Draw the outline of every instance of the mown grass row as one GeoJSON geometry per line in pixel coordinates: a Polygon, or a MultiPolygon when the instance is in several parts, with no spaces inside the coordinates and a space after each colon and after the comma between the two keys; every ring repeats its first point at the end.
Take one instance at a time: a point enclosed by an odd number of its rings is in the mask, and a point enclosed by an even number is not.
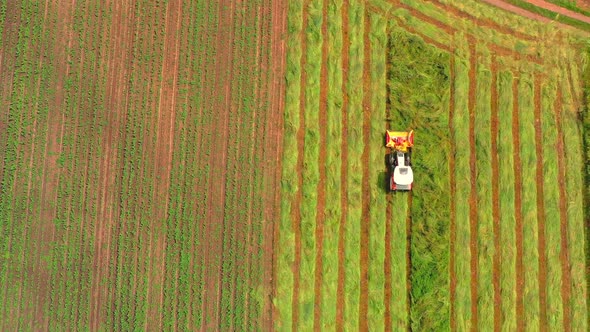
{"type": "Polygon", "coordinates": [[[583,202],[583,160],[581,123],[579,122],[577,113],[569,85],[566,79],[561,79],[564,98],[562,120],[563,134],[565,138],[566,182],[566,190],[568,197],[567,211],[568,225],[568,249],[569,253],[572,283],[571,296],[572,329],[587,330],[588,326],[587,295],[585,269],[586,260],[585,251],[584,219],[583,202]]]}
{"type": "Polygon", "coordinates": [[[291,206],[299,188],[297,164],[298,156],[298,149],[297,134],[301,122],[299,114],[300,110],[299,103],[301,76],[300,60],[302,55],[300,36],[302,32],[303,10],[301,2],[290,1],[288,5],[287,18],[287,24],[286,87],[283,138],[283,153],[281,184],[281,211],[279,229],[279,236],[276,242],[282,244],[278,246],[277,265],[277,295],[274,302],[278,310],[280,319],[276,322],[275,327],[282,330],[292,330],[292,303],[294,280],[294,274],[292,268],[295,247],[292,214],[294,209],[298,209],[298,206],[291,206]]]}
{"type": "Polygon", "coordinates": [[[326,177],[324,235],[322,259],[321,316],[321,329],[331,329],[335,327],[337,305],[334,301],[337,297],[338,273],[339,266],[338,257],[338,238],[342,213],[340,204],[342,195],[341,186],[342,150],[342,122],[343,118],[342,105],[343,101],[342,88],[342,71],[341,67],[343,42],[342,37],[342,17],[341,12],[342,0],[328,2],[327,30],[328,34],[326,42],[328,43],[327,68],[327,82],[328,86],[327,99],[327,108],[326,165],[326,177]]]}
{"type": "Polygon", "coordinates": [[[350,0],[349,5],[349,47],[348,80],[346,87],[349,99],[347,119],[348,126],[347,133],[348,152],[347,185],[348,190],[347,209],[347,216],[345,226],[345,283],[344,287],[346,295],[344,299],[344,329],[348,331],[359,329],[359,321],[360,297],[365,295],[360,293],[360,240],[362,216],[362,169],[368,165],[363,165],[361,156],[364,150],[363,127],[363,94],[364,32],[364,16],[365,12],[364,3],[358,0],[350,0]]]}
{"type": "Polygon", "coordinates": [[[371,53],[369,61],[370,79],[371,112],[370,131],[369,183],[371,187],[370,194],[369,255],[369,266],[368,295],[369,299],[368,316],[368,325],[370,330],[385,330],[385,313],[384,288],[386,282],[384,272],[385,254],[386,246],[385,231],[387,198],[384,184],[385,172],[383,139],[386,115],[386,74],[387,46],[388,42],[387,29],[387,20],[379,15],[370,15],[365,27],[368,31],[370,48],[371,53]]]}
{"type": "Polygon", "coordinates": [[[410,209],[411,217],[411,274],[410,323],[413,330],[438,330],[448,328],[449,322],[448,292],[449,282],[449,247],[448,238],[450,213],[448,209],[450,193],[448,178],[448,160],[450,152],[450,135],[448,131],[449,90],[451,86],[449,80],[449,54],[428,45],[418,37],[411,35],[398,28],[394,28],[389,36],[389,51],[390,71],[388,76],[392,121],[391,126],[400,129],[417,128],[416,137],[412,159],[415,172],[413,199],[410,209]]]}
{"type": "Polygon", "coordinates": [[[523,230],[523,255],[524,269],[524,282],[523,297],[526,304],[524,308],[524,320],[526,328],[535,330],[539,328],[540,305],[539,300],[539,264],[537,219],[538,215],[537,207],[536,172],[537,158],[535,148],[534,101],[533,76],[528,73],[520,73],[518,88],[519,121],[520,147],[520,155],[522,164],[522,202],[521,207],[523,230]]]}
{"type": "MultiPolygon", "coordinates": [[[[407,230],[408,202],[407,195],[401,194],[393,194],[391,200],[392,208],[392,217],[386,222],[391,224],[391,230],[390,247],[385,249],[391,251],[391,296],[390,303],[386,303],[390,308],[392,329],[397,330],[408,330],[408,306],[409,296],[407,287],[408,283],[407,277],[409,265],[408,264],[407,230]]],[[[391,53],[393,45],[391,43],[391,33],[393,26],[389,22],[387,26],[386,73],[386,110],[386,117],[389,122],[388,127],[393,130],[404,130],[404,124],[397,123],[401,120],[404,109],[393,107],[392,81],[389,77],[394,70],[393,68],[401,65],[391,59],[391,53]]],[[[386,173],[382,183],[378,185],[384,186],[389,183],[387,178],[390,173],[386,173]]]]}
{"type": "Polygon", "coordinates": [[[456,280],[455,313],[456,327],[460,330],[469,330],[471,326],[471,317],[470,268],[471,255],[470,248],[469,208],[470,186],[471,182],[469,160],[469,147],[467,143],[469,135],[469,117],[468,102],[469,80],[469,62],[468,47],[465,38],[457,39],[459,55],[455,57],[455,81],[451,83],[455,93],[455,107],[453,121],[456,152],[454,152],[456,189],[455,196],[456,216],[455,220],[456,230],[455,255],[455,276],[456,280]]]}
{"type": "Polygon", "coordinates": [[[477,83],[476,88],[475,123],[475,142],[477,178],[475,179],[477,190],[477,208],[478,268],[478,279],[477,283],[478,295],[477,305],[478,311],[478,329],[485,330],[491,330],[494,325],[494,300],[493,277],[494,237],[492,213],[492,180],[492,171],[491,120],[491,88],[492,80],[490,68],[490,55],[488,49],[482,48],[476,67],[477,83]]]}
{"type": "Polygon", "coordinates": [[[303,199],[300,206],[301,220],[301,254],[299,300],[299,328],[303,330],[313,329],[315,296],[314,291],[315,269],[315,261],[317,245],[315,236],[317,212],[317,195],[319,179],[319,167],[324,167],[318,164],[320,144],[326,144],[320,140],[319,115],[320,104],[319,95],[320,91],[321,53],[323,39],[321,35],[321,27],[323,18],[322,9],[322,1],[314,0],[309,3],[307,10],[308,20],[308,25],[305,30],[307,45],[306,64],[304,69],[306,72],[304,114],[305,120],[303,168],[301,171],[303,179],[302,193],[303,199]]]}
{"type": "Polygon", "coordinates": [[[562,274],[560,257],[561,251],[560,231],[559,190],[559,171],[557,159],[549,157],[555,149],[558,137],[557,126],[554,109],[557,91],[557,85],[551,81],[546,81],[542,88],[541,103],[541,119],[544,157],[543,158],[543,180],[545,216],[544,217],[546,221],[545,226],[546,251],[547,259],[547,321],[549,330],[559,330],[563,329],[563,310],[561,289],[562,281],[562,274]]]}
{"type": "Polygon", "coordinates": [[[500,279],[502,330],[516,330],[516,235],[514,226],[516,222],[515,215],[515,180],[513,151],[514,153],[512,129],[513,97],[512,91],[513,81],[513,74],[509,71],[500,71],[498,75],[498,132],[499,180],[500,230],[501,237],[500,262],[500,279]]]}

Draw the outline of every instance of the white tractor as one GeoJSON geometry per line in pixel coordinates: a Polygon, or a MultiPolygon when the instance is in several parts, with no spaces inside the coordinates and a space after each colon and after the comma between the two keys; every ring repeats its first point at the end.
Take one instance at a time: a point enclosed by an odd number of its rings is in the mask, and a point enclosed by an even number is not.
{"type": "Polygon", "coordinates": [[[389,165],[389,190],[394,191],[408,191],[412,190],[413,180],[413,175],[411,159],[411,155],[413,144],[413,130],[406,132],[400,132],[386,131],[386,147],[391,148],[392,150],[389,155],[388,161],[389,165]]]}

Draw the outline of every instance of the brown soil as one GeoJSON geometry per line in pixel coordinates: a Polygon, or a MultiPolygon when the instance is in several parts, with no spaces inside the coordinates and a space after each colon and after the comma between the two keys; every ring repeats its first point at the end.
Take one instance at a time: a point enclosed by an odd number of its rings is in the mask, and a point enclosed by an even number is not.
{"type": "Polygon", "coordinates": [[[534,81],[534,103],[536,156],[537,161],[536,170],[537,194],[536,198],[537,202],[538,241],[539,269],[538,281],[539,285],[540,317],[540,331],[547,331],[547,260],[546,251],[545,228],[545,217],[543,179],[543,140],[541,124],[541,76],[536,73],[534,81]]]}
{"type": "Polygon", "coordinates": [[[512,121],[513,125],[512,129],[513,141],[513,154],[515,182],[515,217],[516,223],[515,227],[516,239],[516,308],[517,330],[521,331],[525,329],[524,310],[524,301],[523,297],[524,283],[523,240],[522,199],[522,182],[521,171],[522,169],[520,155],[520,135],[519,120],[518,85],[519,81],[517,72],[515,71],[512,89],[513,91],[513,108],[512,121]]]}
{"type": "MultiPolygon", "coordinates": [[[[571,309],[570,305],[571,293],[571,270],[568,247],[568,231],[567,208],[567,198],[565,178],[566,178],[566,168],[564,158],[557,158],[558,164],[559,201],[560,221],[560,257],[562,277],[561,289],[563,313],[563,323],[564,331],[571,331],[571,309]]],[[[557,95],[554,106],[557,131],[558,133],[556,143],[556,149],[559,156],[565,156],[564,149],[565,140],[561,118],[563,110],[562,102],[563,98],[561,86],[559,84],[557,90],[557,95]]]]}
{"type": "MultiPolygon", "coordinates": [[[[456,207],[455,200],[456,194],[455,171],[455,163],[454,158],[449,158],[450,197],[450,260],[449,265],[450,277],[450,327],[452,331],[456,330],[455,302],[456,292],[456,283],[457,283],[455,267],[455,253],[456,231],[456,207]]],[[[451,54],[449,68],[449,80],[451,85],[450,89],[449,106],[449,119],[448,124],[450,135],[451,151],[456,151],[456,147],[453,122],[454,120],[455,98],[455,91],[454,87],[455,81],[455,58],[454,54],[451,54]]]]}
{"type": "Polygon", "coordinates": [[[568,9],[546,1],[540,0],[526,0],[527,2],[539,7],[549,10],[555,13],[575,19],[586,23],[590,23],[590,18],[582,14],[572,11],[568,9]]]}
{"type": "Polygon", "coordinates": [[[314,330],[319,332],[322,328],[321,323],[321,303],[322,305],[321,291],[323,268],[322,262],[325,212],[325,206],[326,196],[325,192],[326,180],[326,164],[327,142],[326,143],[327,131],[328,83],[327,62],[329,41],[328,40],[327,23],[328,15],[328,0],[324,0],[322,8],[322,17],[323,17],[321,29],[322,35],[322,58],[320,80],[320,98],[319,121],[320,142],[319,145],[319,157],[318,161],[319,171],[316,223],[316,246],[315,269],[314,302],[314,330]]]}
{"type": "Polygon", "coordinates": [[[492,174],[492,200],[493,208],[492,212],[494,239],[493,274],[494,302],[494,332],[500,332],[502,324],[501,303],[501,287],[500,283],[501,277],[501,238],[500,215],[500,206],[499,183],[500,179],[499,170],[498,141],[499,127],[498,108],[498,92],[497,87],[498,67],[497,58],[493,56],[491,62],[491,142],[492,174]]]}
{"type": "MultiPolygon", "coordinates": [[[[167,218],[169,199],[170,178],[172,167],[172,155],[174,139],[174,126],[177,90],[179,53],[179,45],[178,32],[180,28],[180,12],[181,6],[179,1],[171,1],[167,4],[165,26],[164,60],[162,64],[158,111],[158,129],[156,139],[156,164],[155,197],[154,202],[164,202],[163,207],[156,209],[154,216],[156,223],[161,223],[167,218]]],[[[165,257],[167,245],[167,237],[162,234],[158,239],[158,246],[161,250],[156,250],[157,260],[160,264],[152,283],[159,286],[159,293],[155,308],[162,308],[164,304],[164,299],[165,257]]],[[[153,318],[157,318],[158,329],[162,330],[163,310],[159,309],[154,314],[153,318]]],[[[220,132],[226,132],[227,124],[220,132]]],[[[226,157],[221,152],[219,156],[226,157]]],[[[226,177],[222,177],[223,184],[226,177]]],[[[160,226],[165,229],[164,225],[160,226]]],[[[226,196],[222,193],[222,197],[226,196]]]]}
{"type": "MultiPolygon", "coordinates": [[[[291,205],[291,209],[293,224],[293,231],[295,235],[295,256],[293,266],[293,277],[294,281],[292,303],[292,325],[293,331],[298,330],[299,314],[299,298],[300,276],[301,248],[301,213],[300,209],[302,198],[302,190],[303,182],[302,173],[298,172],[298,190],[291,205]]],[[[297,169],[303,169],[304,138],[305,128],[305,96],[306,76],[305,65],[306,67],[307,40],[305,32],[308,25],[308,19],[307,10],[310,0],[307,0],[303,5],[301,44],[302,55],[300,63],[301,73],[301,77],[299,127],[297,134],[298,148],[298,152],[297,169]]]]}
{"type": "Polygon", "coordinates": [[[347,90],[350,40],[348,33],[348,9],[349,7],[348,0],[344,0],[341,8],[342,22],[342,37],[343,41],[342,52],[342,85],[341,89],[343,97],[342,104],[342,134],[341,157],[341,216],[339,232],[338,249],[338,278],[336,312],[336,331],[343,331],[344,323],[345,271],[345,234],[347,214],[348,186],[347,180],[348,176],[348,105],[349,102],[347,90]]]}
{"type": "Polygon", "coordinates": [[[265,253],[273,252],[272,256],[266,255],[264,274],[272,280],[266,280],[264,284],[271,285],[272,289],[269,293],[273,297],[268,299],[268,306],[272,306],[272,310],[267,308],[261,318],[266,324],[262,326],[264,330],[272,330],[274,321],[279,318],[276,308],[272,304],[272,298],[276,298],[277,271],[274,266],[275,258],[274,254],[277,246],[279,223],[270,221],[277,220],[280,213],[280,203],[281,199],[280,190],[276,190],[280,185],[282,162],[283,117],[285,104],[284,100],[285,92],[285,83],[283,78],[285,74],[286,57],[285,35],[286,31],[287,5],[284,1],[271,1],[272,22],[270,22],[271,28],[271,69],[272,73],[269,89],[276,93],[270,93],[270,118],[268,119],[270,139],[267,140],[267,151],[274,151],[273,158],[268,158],[267,172],[272,174],[274,169],[274,180],[269,187],[269,193],[274,192],[274,196],[268,195],[269,199],[266,203],[267,209],[265,218],[268,222],[265,228],[265,253]],[[267,257],[271,257],[270,262],[267,257]]]}
{"type": "MultiPolygon", "coordinates": [[[[110,150],[113,146],[113,135],[115,131],[118,133],[118,123],[114,116],[113,112],[107,112],[104,119],[109,123],[102,136],[102,143],[99,148],[102,152],[104,156],[101,161],[97,161],[100,171],[100,182],[97,189],[98,193],[98,203],[97,220],[101,221],[96,223],[94,231],[95,235],[94,246],[94,258],[92,268],[93,281],[91,286],[92,300],[90,307],[90,323],[91,329],[98,330],[104,321],[106,308],[108,302],[107,298],[108,288],[101,284],[101,280],[107,280],[109,273],[109,262],[111,255],[110,249],[111,243],[111,228],[117,226],[109,219],[109,208],[115,205],[113,202],[108,200],[110,184],[109,183],[109,177],[113,176],[109,167],[110,161],[114,153],[110,150]]],[[[106,95],[107,101],[107,107],[112,108],[114,105],[114,90],[117,82],[114,76],[114,72],[112,69],[107,76],[106,95]]],[[[101,63],[100,68],[112,68],[114,60],[113,49],[119,46],[115,37],[111,42],[104,41],[103,48],[109,50],[108,55],[102,59],[108,63],[101,63]]],[[[89,14],[87,10],[85,14],[86,19],[89,14]]],[[[106,27],[102,32],[106,35],[106,27]]],[[[102,24],[102,15],[100,18],[102,24]]],[[[115,29],[113,33],[118,32],[115,29]]]]}
{"type": "Polygon", "coordinates": [[[231,88],[234,72],[232,64],[232,46],[235,39],[234,18],[235,12],[234,8],[235,4],[232,0],[219,4],[219,33],[215,41],[217,62],[215,69],[215,79],[214,90],[211,90],[211,99],[221,94],[223,98],[214,104],[214,109],[219,112],[213,125],[212,133],[226,133],[216,145],[215,150],[210,159],[211,178],[209,190],[210,198],[208,207],[210,218],[208,222],[214,226],[213,237],[218,241],[210,241],[209,253],[220,252],[217,254],[209,255],[210,261],[207,265],[210,270],[204,296],[207,303],[205,313],[206,320],[205,329],[219,328],[221,316],[222,268],[222,262],[226,248],[222,243],[223,235],[228,229],[224,219],[226,192],[226,184],[228,161],[227,155],[229,143],[229,114],[232,110],[231,97],[231,88]]]}
{"type": "MultiPolygon", "coordinates": [[[[369,172],[368,167],[363,167],[362,186],[362,213],[360,241],[360,293],[359,316],[359,330],[364,331],[368,331],[368,321],[367,317],[368,311],[368,277],[369,255],[368,245],[369,241],[370,213],[370,191],[369,172]]],[[[369,165],[370,123],[371,112],[370,57],[371,51],[369,37],[369,19],[368,12],[365,12],[364,19],[364,28],[363,38],[364,44],[363,87],[363,134],[364,150],[361,158],[363,165],[369,165]]]]}
{"type": "Polygon", "coordinates": [[[477,329],[478,323],[478,312],[477,308],[478,296],[478,233],[477,216],[478,212],[477,207],[477,178],[476,163],[475,128],[475,113],[476,91],[477,82],[476,73],[476,67],[477,57],[475,47],[475,40],[469,38],[470,63],[469,78],[469,90],[468,99],[469,121],[470,162],[471,184],[471,191],[469,200],[470,230],[471,273],[471,321],[472,329],[477,329]]]}
{"type": "Polygon", "coordinates": [[[508,3],[501,0],[483,0],[485,3],[516,14],[525,17],[545,23],[550,23],[561,28],[572,29],[573,27],[565,24],[553,21],[548,18],[541,15],[530,12],[524,9],[508,3]]]}

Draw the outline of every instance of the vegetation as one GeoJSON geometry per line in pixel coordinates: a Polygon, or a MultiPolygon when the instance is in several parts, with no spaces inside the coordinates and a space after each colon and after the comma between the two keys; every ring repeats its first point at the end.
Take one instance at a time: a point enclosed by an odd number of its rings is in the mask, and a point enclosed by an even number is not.
{"type": "Polygon", "coordinates": [[[416,145],[412,159],[414,168],[424,175],[415,178],[415,189],[410,209],[411,227],[411,256],[412,260],[411,281],[410,319],[413,330],[439,330],[448,326],[449,309],[447,300],[448,296],[448,254],[449,211],[445,207],[449,205],[448,160],[450,145],[450,134],[447,129],[449,102],[449,55],[430,46],[417,37],[407,33],[398,27],[392,27],[388,45],[389,55],[388,87],[392,121],[389,126],[401,129],[416,128],[416,145]]]}

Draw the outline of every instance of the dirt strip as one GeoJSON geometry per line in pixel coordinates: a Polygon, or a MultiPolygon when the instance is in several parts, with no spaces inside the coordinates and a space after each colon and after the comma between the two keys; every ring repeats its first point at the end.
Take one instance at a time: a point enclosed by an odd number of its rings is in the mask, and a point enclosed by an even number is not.
{"type": "Polygon", "coordinates": [[[523,297],[524,283],[523,246],[522,199],[522,178],[521,176],[522,168],[520,156],[520,137],[519,120],[518,85],[519,81],[517,72],[513,72],[514,77],[512,86],[513,98],[512,130],[513,140],[513,152],[515,183],[515,217],[516,223],[515,227],[516,239],[516,305],[517,331],[523,331],[525,327],[524,314],[524,301],[523,297]]]}
{"type": "Polygon", "coordinates": [[[341,90],[343,98],[342,103],[342,134],[341,157],[341,216],[339,232],[338,249],[338,279],[336,307],[336,331],[343,331],[344,321],[345,283],[345,234],[347,214],[348,186],[347,180],[348,176],[348,106],[349,102],[347,89],[348,79],[349,54],[350,42],[348,31],[348,14],[349,5],[348,0],[344,0],[341,8],[342,22],[342,85],[341,90]]]}
{"type": "Polygon", "coordinates": [[[468,105],[469,113],[469,133],[470,155],[471,190],[469,199],[470,231],[471,272],[471,319],[472,329],[477,329],[478,323],[478,312],[477,308],[478,292],[477,283],[478,285],[478,233],[477,216],[478,212],[477,201],[477,182],[476,159],[475,124],[475,113],[476,91],[477,82],[476,73],[476,67],[477,57],[475,48],[476,42],[473,38],[468,38],[470,57],[468,105]]]}
{"type": "MultiPolygon", "coordinates": [[[[299,311],[299,298],[300,276],[301,252],[301,212],[300,208],[302,199],[302,192],[303,182],[302,173],[298,172],[298,189],[291,205],[291,209],[295,242],[295,251],[293,267],[293,277],[294,283],[293,287],[292,308],[292,327],[293,331],[298,331],[299,311]]],[[[298,149],[297,169],[302,170],[303,166],[304,143],[305,123],[305,98],[306,73],[305,69],[306,65],[307,45],[307,40],[305,32],[308,24],[308,19],[307,10],[310,0],[307,0],[303,5],[302,22],[301,45],[302,54],[300,61],[301,74],[300,89],[300,101],[299,128],[297,133],[298,149]]]]}
{"type": "MultiPolygon", "coordinates": [[[[272,1],[271,44],[271,62],[272,68],[271,89],[276,92],[270,94],[270,112],[272,116],[270,123],[274,125],[272,132],[274,136],[274,140],[268,140],[268,149],[276,152],[276,160],[270,160],[268,169],[274,169],[275,174],[272,188],[278,188],[281,182],[283,149],[283,128],[285,101],[285,83],[284,79],[286,64],[286,40],[285,36],[287,12],[287,3],[282,1],[272,1]]],[[[271,267],[271,271],[265,270],[265,275],[272,278],[265,283],[272,286],[270,293],[271,297],[267,304],[273,308],[264,311],[270,316],[266,317],[263,315],[262,319],[266,324],[262,324],[263,330],[272,330],[275,319],[279,317],[276,306],[272,305],[272,299],[276,298],[277,284],[276,253],[277,243],[279,237],[279,222],[271,222],[265,228],[265,251],[272,254],[270,263],[264,263],[265,267],[271,267]]],[[[280,213],[281,190],[275,190],[274,199],[266,203],[267,220],[277,220],[280,213]]]]}
{"type": "MultiPolygon", "coordinates": [[[[456,193],[455,170],[455,163],[454,158],[449,158],[450,190],[450,257],[449,268],[450,290],[450,327],[452,331],[456,331],[455,303],[456,291],[456,283],[457,283],[455,271],[455,253],[456,231],[456,205],[455,201],[456,193]]],[[[449,69],[450,92],[449,103],[449,117],[448,124],[450,135],[451,151],[456,151],[456,147],[453,120],[454,119],[455,99],[455,91],[454,87],[455,79],[455,57],[453,53],[451,53],[449,69]]]]}
{"type": "Polygon", "coordinates": [[[321,28],[322,40],[322,57],[320,75],[320,98],[319,121],[319,132],[320,136],[319,145],[319,156],[318,160],[319,170],[319,179],[317,193],[316,232],[315,283],[314,288],[314,331],[321,331],[321,308],[322,304],[321,289],[323,269],[322,259],[323,253],[323,243],[325,214],[326,188],[326,164],[327,144],[326,139],[327,133],[328,83],[327,63],[328,51],[328,34],[327,30],[328,8],[328,0],[324,0],[322,8],[322,24],[321,28]]]}
{"type": "Polygon", "coordinates": [[[517,6],[508,3],[501,0],[481,0],[491,6],[493,6],[505,10],[524,17],[544,23],[548,23],[556,26],[562,28],[570,30],[575,29],[578,31],[586,33],[586,31],[580,30],[572,26],[557,22],[546,17],[538,14],[533,13],[517,6]]]}
{"type": "MultiPolygon", "coordinates": [[[[164,202],[164,206],[156,211],[156,220],[163,221],[167,218],[169,206],[170,179],[172,171],[172,159],[174,140],[174,129],[177,89],[179,58],[179,42],[178,33],[180,29],[181,5],[178,1],[170,1],[166,10],[166,40],[164,48],[164,56],[161,75],[162,79],[160,84],[158,112],[157,152],[156,167],[157,178],[155,182],[157,190],[157,202],[164,202]]],[[[159,251],[161,264],[156,281],[163,283],[166,276],[165,262],[167,243],[167,237],[162,235],[159,239],[161,251],[159,251]]],[[[162,285],[158,300],[160,306],[164,307],[164,287],[162,285]]],[[[162,330],[163,316],[163,311],[159,311],[158,330],[162,330]]]]}
{"type": "Polygon", "coordinates": [[[494,331],[499,332],[502,326],[501,303],[501,287],[500,283],[501,277],[501,245],[500,206],[499,183],[500,179],[499,170],[498,141],[499,128],[498,107],[499,109],[498,100],[497,80],[498,76],[498,65],[496,57],[492,55],[491,64],[491,143],[492,173],[492,211],[494,242],[493,270],[494,306],[494,331]]]}
{"type": "Polygon", "coordinates": [[[527,0],[525,1],[534,5],[551,11],[560,15],[572,18],[576,20],[581,21],[586,23],[590,23],[590,18],[582,14],[572,11],[568,9],[549,2],[542,0],[527,0]]]}
{"type": "Polygon", "coordinates": [[[368,320],[367,318],[369,301],[368,286],[368,277],[369,255],[368,247],[369,241],[370,209],[370,193],[369,170],[367,165],[369,165],[369,158],[371,103],[371,88],[370,57],[369,28],[370,24],[368,11],[365,11],[364,18],[363,44],[364,44],[363,84],[363,134],[364,150],[362,156],[363,173],[362,178],[362,210],[360,254],[360,287],[359,330],[364,331],[368,331],[368,320]]]}
{"type": "MultiPolygon", "coordinates": [[[[564,158],[557,158],[558,165],[559,200],[560,222],[560,256],[562,276],[561,292],[562,296],[563,316],[563,323],[564,331],[571,331],[571,308],[570,304],[571,294],[571,267],[568,248],[568,231],[567,208],[567,198],[565,178],[566,178],[566,168],[564,158]]],[[[554,108],[557,131],[556,149],[559,156],[565,156],[564,149],[565,139],[562,126],[561,114],[563,110],[562,102],[563,98],[562,89],[558,84],[557,92],[557,96],[554,104],[554,108]]]]}
{"type": "Polygon", "coordinates": [[[540,331],[547,331],[547,259],[546,250],[545,227],[545,214],[543,188],[543,141],[541,121],[541,75],[536,74],[534,78],[534,111],[535,121],[534,125],[535,129],[536,155],[537,162],[536,167],[537,197],[537,206],[538,240],[539,272],[538,276],[540,309],[540,331]]]}

